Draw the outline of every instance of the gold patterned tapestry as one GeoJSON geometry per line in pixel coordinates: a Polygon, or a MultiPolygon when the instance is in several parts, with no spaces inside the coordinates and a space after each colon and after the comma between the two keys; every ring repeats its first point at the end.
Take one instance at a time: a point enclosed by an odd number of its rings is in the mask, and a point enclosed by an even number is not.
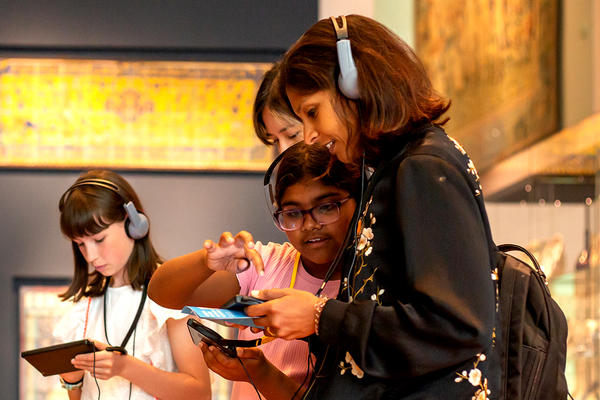
{"type": "Polygon", "coordinates": [[[436,89],[453,101],[449,112],[450,120],[446,126],[449,134],[459,140],[474,160],[480,172],[538,140],[558,130],[557,72],[558,46],[558,0],[455,0],[416,0],[416,50],[429,72],[436,89]]]}
{"type": "Polygon", "coordinates": [[[165,62],[65,59],[30,59],[0,58],[0,166],[77,168],[104,167],[124,169],[225,170],[240,170],[261,171],[267,168],[272,158],[272,152],[255,137],[252,122],[252,106],[258,84],[270,64],[258,63],[165,62]]]}

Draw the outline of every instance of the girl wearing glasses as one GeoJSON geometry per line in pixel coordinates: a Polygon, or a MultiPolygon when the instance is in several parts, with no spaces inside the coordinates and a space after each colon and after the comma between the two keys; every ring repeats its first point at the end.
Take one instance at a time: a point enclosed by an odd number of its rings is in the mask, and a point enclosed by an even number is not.
{"type": "MultiPolygon", "coordinates": [[[[223,233],[217,243],[207,239],[202,250],[168,261],[154,274],[149,286],[149,296],[161,305],[172,308],[180,308],[186,305],[219,307],[236,294],[250,295],[253,290],[268,288],[293,288],[310,296],[318,290],[325,274],[343,242],[356,205],[355,199],[359,194],[359,180],[339,161],[331,163],[328,150],[321,146],[309,146],[301,142],[289,148],[281,158],[275,179],[275,200],[278,206],[274,216],[277,226],[286,233],[290,243],[283,244],[254,242],[250,232],[241,232],[234,236],[228,232],[223,233]],[[253,267],[249,268],[248,259],[252,261],[253,267]]],[[[237,349],[258,390],[268,398],[290,398],[308,375],[308,344],[303,341],[276,340],[261,346],[262,353],[259,349],[237,349]]],[[[249,381],[238,361],[227,357],[216,349],[204,347],[205,359],[211,369],[227,379],[238,381],[249,381]]],[[[254,390],[247,382],[234,382],[232,399],[256,398],[254,390]]],[[[334,276],[323,289],[326,295],[335,297],[338,291],[340,274],[334,276]]],[[[239,339],[254,339],[264,335],[246,329],[239,332],[239,339]]]]}

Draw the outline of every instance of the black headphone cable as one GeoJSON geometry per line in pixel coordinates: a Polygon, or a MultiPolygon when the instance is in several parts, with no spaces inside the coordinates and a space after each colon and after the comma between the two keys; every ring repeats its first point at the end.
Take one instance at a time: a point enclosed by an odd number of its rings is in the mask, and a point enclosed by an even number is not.
{"type": "Polygon", "coordinates": [[[100,400],[100,388],[96,375],[95,368],[96,358],[95,356],[96,350],[94,350],[93,355],[93,373],[94,381],[95,381],[98,392],[98,400],[100,400]]]}
{"type": "Polygon", "coordinates": [[[247,376],[249,379],[249,383],[252,385],[256,392],[259,400],[262,400],[262,398],[254,382],[246,368],[242,361],[237,354],[237,351],[236,354],[235,358],[238,360],[247,376]]]}
{"type": "Polygon", "coordinates": [[[291,400],[294,400],[304,385],[306,381],[309,376],[311,370],[311,366],[314,371],[314,367],[312,363],[312,359],[310,349],[310,344],[308,344],[309,348],[308,354],[307,357],[307,370],[302,382],[298,388],[294,393],[291,398],[291,400]]]}

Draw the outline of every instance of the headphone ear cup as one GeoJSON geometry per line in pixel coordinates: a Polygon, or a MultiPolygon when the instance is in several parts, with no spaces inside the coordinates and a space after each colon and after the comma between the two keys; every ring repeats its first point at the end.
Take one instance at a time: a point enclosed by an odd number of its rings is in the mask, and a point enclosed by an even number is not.
{"type": "Polygon", "coordinates": [[[348,38],[348,28],[346,18],[345,16],[341,16],[341,27],[338,23],[337,18],[332,16],[331,19],[336,35],[336,49],[340,73],[338,77],[338,84],[340,92],[349,99],[355,100],[360,98],[357,69],[352,55],[352,51],[350,41],[348,38]]]}
{"type": "Polygon", "coordinates": [[[338,79],[339,88],[342,93],[347,97],[354,100],[359,99],[360,95],[359,90],[357,69],[353,59],[350,41],[347,39],[342,39],[337,41],[336,45],[340,72],[338,79]]]}
{"type": "Polygon", "coordinates": [[[142,213],[138,212],[133,203],[130,201],[123,205],[127,215],[127,219],[125,225],[126,232],[129,237],[133,239],[141,239],[145,237],[148,233],[149,229],[149,222],[147,217],[142,213]]]}

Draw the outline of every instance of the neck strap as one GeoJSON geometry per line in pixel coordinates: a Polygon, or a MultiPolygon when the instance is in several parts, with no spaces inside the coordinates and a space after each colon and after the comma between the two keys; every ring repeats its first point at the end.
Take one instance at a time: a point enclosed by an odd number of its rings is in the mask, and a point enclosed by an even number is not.
{"type": "Polygon", "coordinates": [[[301,254],[298,251],[295,258],[294,265],[291,280],[289,288],[294,288],[298,270],[299,266],[300,258],[301,254]]]}
{"type": "MultiPolygon", "coordinates": [[[[346,249],[354,242],[354,246],[356,243],[356,232],[364,199],[365,183],[366,178],[365,171],[365,155],[363,151],[361,167],[361,176],[360,197],[345,237],[332,262],[326,274],[320,287],[315,294],[319,298],[327,283],[331,278],[335,270],[337,269],[346,249]]],[[[354,258],[351,263],[354,264],[354,258]]]]}
{"type": "Polygon", "coordinates": [[[115,351],[119,352],[124,355],[128,352],[124,349],[136,327],[142,312],[145,302],[147,295],[147,291],[148,281],[145,282],[143,287],[141,299],[135,316],[133,321],[124,339],[120,346],[112,346],[109,340],[107,332],[107,324],[106,311],[107,307],[106,300],[106,293],[108,289],[110,282],[110,277],[108,277],[106,287],[104,294],[103,305],[103,311],[104,327],[105,337],[107,341],[110,346],[105,349],[108,351],[115,351]]]}

